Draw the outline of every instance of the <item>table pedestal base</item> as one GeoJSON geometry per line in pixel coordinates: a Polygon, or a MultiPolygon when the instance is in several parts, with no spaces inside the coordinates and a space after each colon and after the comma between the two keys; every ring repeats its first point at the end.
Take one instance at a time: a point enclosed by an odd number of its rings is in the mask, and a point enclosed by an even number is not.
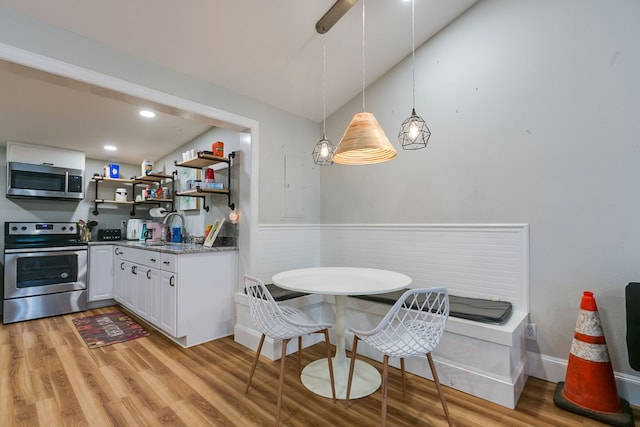
{"type": "MultiPolygon", "coordinates": [[[[360,360],[356,360],[350,395],[350,399],[357,399],[371,394],[377,390],[381,384],[381,375],[372,365],[360,360]]],[[[315,361],[307,365],[302,371],[301,378],[303,385],[312,392],[325,397],[332,398],[330,380],[327,360],[325,358],[315,361]]],[[[342,363],[338,363],[334,356],[333,363],[336,393],[336,399],[346,399],[346,394],[350,359],[342,359],[342,363]]]]}

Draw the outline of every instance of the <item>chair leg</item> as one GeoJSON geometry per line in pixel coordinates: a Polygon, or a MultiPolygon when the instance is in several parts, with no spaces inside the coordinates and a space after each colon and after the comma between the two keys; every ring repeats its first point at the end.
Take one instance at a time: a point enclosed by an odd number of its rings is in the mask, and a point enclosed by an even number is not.
{"type": "Polygon", "coordinates": [[[291,339],[282,339],[282,345],[281,362],[279,383],[278,392],[277,403],[276,426],[279,426],[280,422],[280,417],[282,402],[282,395],[284,383],[284,378],[286,359],[286,348],[288,343],[291,339]]]}
{"type": "Polygon", "coordinates": [[[298,336],[298,375],[301,375],[302,369],[302,336],[298,336]]]}
{"type": "Polygon", "coordinates": [[[438,378],[435,365],[432,358],[431,353],[427,353],[427,357],[432,374],[443,408],[449,427],[453,426],[448,409],[443,391],[438,378]]]}
{"type": "Polygon", "coordinates": [[[381,420],[381,426],[385,427],[386,423],[387,405],[387,393],[388,371],[388,366],[389,356],[385,354],[383,358],[383,362],[382,385],[382,397],[381,420]]]}
{"type": "Polygon", "coordinates": [[[352,352],[349,372],[348,379],[346,394],[346,403],[348,408],[353,375],[354,371],[357,352],[358,337],[355,334],[352,348],[352,352]]]}
{"type": "Polygon", "coordinates": [[[403,391],[403,396],[406,397],[406,387],[405,368],[405,360],[404,358],[400,358],[401,372],[402,381],[403,391]]]}
{"type": "Polygon", "coordinates": [[[334,376],[333,366],[330,349],[330,344],[329,333],[328,329],[324,329],[323,331],[325,338],[327,357],[329,368],[333,402],[336,403],[336,396],[334,376]]]}
{"type": "Polygon", "coordinates": [[[261,351],[265,338],[265,334],[262,334],[259,343],[254,362],[248,380],[245,392],[245,394],[247,394],[249,390],[253,375],[255,371],[259,358],[261,351]]]}

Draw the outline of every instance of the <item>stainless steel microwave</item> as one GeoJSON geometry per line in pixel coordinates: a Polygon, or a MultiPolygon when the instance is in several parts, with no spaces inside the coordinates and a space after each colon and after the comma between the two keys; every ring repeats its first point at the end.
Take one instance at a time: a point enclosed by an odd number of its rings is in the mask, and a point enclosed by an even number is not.
{"type": "Polygon", "coordinates": [[[45,164],[32,164],[16,162],[9,162],[7,166],[7,189],[6,196],[12,198],[42,198],[79,201],[84,198],[83,170],[59,167],[45,164]]]}

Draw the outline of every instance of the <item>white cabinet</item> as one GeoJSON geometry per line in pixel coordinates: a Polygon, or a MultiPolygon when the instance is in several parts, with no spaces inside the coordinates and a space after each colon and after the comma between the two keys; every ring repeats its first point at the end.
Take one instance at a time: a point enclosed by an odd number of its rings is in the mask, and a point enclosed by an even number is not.
{"type": "Polygon", "coordinates": [[[177,303],[176,299],[177,293],[177,276],[174,272],[162,271],[159,278],[157,293],[159,296],[159,327],[168,334],[173,336],[177,336],[177,303]]]}
{"type": "Polygon", "coordinates": [[[150,285],[151,275],[151,270],[156,270],[143,265],[135,265],[135,269],[136,271],[134,281],[135,295],[136,293],[134,308],[135,313],[144,319],[149,319],[149,307],[151,287],[150,285]]]}
{"type": "Polygon", "coordinates": [[[85,170],[85,153],[78,151],[36,145],[17,142],[7,142],[6,156],[7,162],[38,163],[45,161],[49,164],[58,167],[85,170]]]}
{"type": "Polygon", "coordinates": [[[101,245],[97,246],[90,246],[88,250],[88,301],[91,302],[113,298],[114,288],[114,269],[113,261],[114,257],[113,246],[109,245],[101,245]]]}
{"type": "Polygon", "coordinates": [[[178,255],[147,250],[117,246],[115,272],[116,283],[114,297],[118,302],[163,332],[182,346],[187,347],[229,335],[233,332],[235,320],[233,292],[236,281],[237,261],[237,251],[191,253],[178,255]]]}
{"type": "Polygon", "coordinates": [[[114,275],[114,299],[119,303],[134,313],[137,302],[137,291],[136,286],[138,265],[130,261],[128,258],[130,248],[118,246],[115,250],[114,275]]]}

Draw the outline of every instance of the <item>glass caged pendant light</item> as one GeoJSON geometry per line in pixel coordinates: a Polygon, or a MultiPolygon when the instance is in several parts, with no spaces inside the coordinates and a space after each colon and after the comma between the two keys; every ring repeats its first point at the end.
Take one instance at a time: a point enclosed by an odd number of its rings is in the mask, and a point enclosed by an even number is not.
{"type": "Polygon", "coordinates": [[[431,133],[424,119],[417,115],[415,109],[415,0],[412,0],[412,82],[413,86],[412,90],[413,104],[411,115],[403,122],[398,137],[403,149],[408,150],[415,150],[425,148],[431,135],[431,133]]]}
{"type": "Polygon", "coordinates": [[[323,131],[322,138],[315,144],[312,155],[315,164],[317,165],[326,166],[334,164],[333,157],[337,147],[330,141],[326,137],[326,92],[326,35],[323,39],[323,131]]]}

